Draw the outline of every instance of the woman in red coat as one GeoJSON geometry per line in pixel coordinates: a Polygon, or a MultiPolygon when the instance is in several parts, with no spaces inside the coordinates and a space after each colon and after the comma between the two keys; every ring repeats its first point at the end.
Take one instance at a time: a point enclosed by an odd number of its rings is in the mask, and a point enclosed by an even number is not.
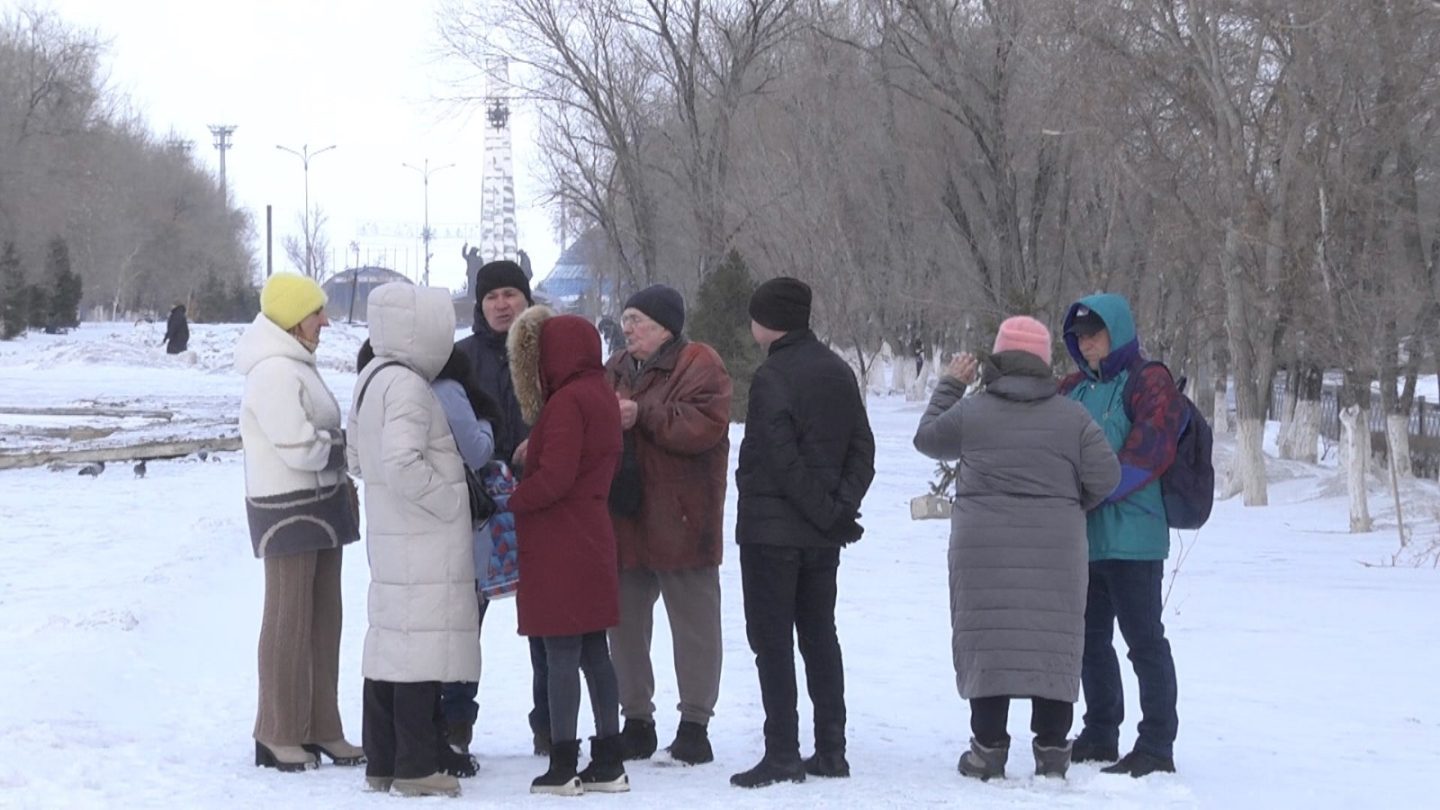
{"type": "Polygon", "coordinates": [[[520,634],[543,639],[549,670],[548,688],[552,743],[549,771],[532,782],[533,793],[623,792],[629,789],[619,737],[618,691],[605,631],[619,623],[618,566],[615,541],[606,500],[622,451],[619,410],[615,394],[604,378],[598,331],[587,321],[539,306],[528,309],[511,327],[507,341],[515,392],[526,420],[533,423],[524,460],[525,474],[509,502],[516,520],[521,575],[517,598],[520,634]],[[578,746],[579,674],[583,669],[597,726],[589,766],[577,774],[578,746]]]}

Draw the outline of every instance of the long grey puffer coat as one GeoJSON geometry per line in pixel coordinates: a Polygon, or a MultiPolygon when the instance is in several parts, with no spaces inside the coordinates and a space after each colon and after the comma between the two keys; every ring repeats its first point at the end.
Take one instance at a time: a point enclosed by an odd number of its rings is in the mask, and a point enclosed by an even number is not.
{"type": "Polygon", "coordinates": [[[931,458],[959,461],[949,554],[953,658],[960,697],[1021,696],[1076,702],[1079,692],[1088,570],[1085,512],[1100,503],[1120,481],[1119,462],[1098,426],[1082,406],[1056,395],[1057,384],[1040,358],[1021,352],[1002,352],[986,364],[984,392],[962,400],[965,386],[952,378],[942,378],[919,425],[913,444],[931,458]]]}

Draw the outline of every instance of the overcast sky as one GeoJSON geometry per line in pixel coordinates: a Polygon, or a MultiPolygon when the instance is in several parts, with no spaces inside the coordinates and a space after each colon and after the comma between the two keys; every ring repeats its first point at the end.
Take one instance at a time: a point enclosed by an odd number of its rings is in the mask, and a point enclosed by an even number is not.
{"type": "MultiPolygon", "coordinates": [[[[432,243],[431,284],[455,287],[464,279],[459,240],[438,240],[451,227],[470,226],[478,237],[484,115],[438,101],[454,91],[449,79],[458,71],[438,58],[434,0],[246,0],[232,4],[200,0],[51,0],[49,6],[71,25],[95,29],[109,45],[105,61],[112,88],[124,94],[158,134],[174,133],[194,142],[194,157],[218,175],[218,156],[207,124],[236,124],[226,162],[231,201],[252,213],[263,238],[265,204],[273,205],[275,270],[290,269],[279,242],[285,234],[299,234],[305,182],[301,159],[276,149],[277,144],[314,151],[335,143],[337,148],[310,161],[309,198],[329,215],[328,239],[343,267],[354,263],[351,241],[359,241],[362,262],[384,263],[417,273],[422,264],[420,241],[424,195],[421,173],[402,167],[402,163],[456,166],[430,175],[430,222],[438,241],[432,243]]],[[[530,254],[538,277],[548,273],[559,253],[547,213],[538,206],[539,185],[527,171],[536,154],[530,116],[512,105],[520,247],[530,254]]],[[[0,6],[13,11],[16,0],[0,0],[0,6]]],[[[263,241],[256,245],[263,274],[263,241]]]]}

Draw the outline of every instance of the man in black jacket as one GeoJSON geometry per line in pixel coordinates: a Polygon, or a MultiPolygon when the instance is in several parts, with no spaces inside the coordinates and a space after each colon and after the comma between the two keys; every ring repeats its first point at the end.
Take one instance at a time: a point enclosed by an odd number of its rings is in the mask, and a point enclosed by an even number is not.
{"type": "MultiPolygon", "coordinates": [[[[499,403],[504,419],[495,428],[495,458],[509,460],[517,475],[521,473],[530,426],[524,421],[514,389],[506,346],[509,329],[522,312],[533,304],[529,278],[518,263],[508,260],[497,260],[483,264],[475,274],[475,309],[471,335],[456,342],[456,348],[467,356],[479,387],[499,403]]],[[[448,742],[459,751],[468,751],[478,710],[476,700],[478,683],[456,683],[442,685],[442,708],[445,716],[448,742]]],[[[533,708],[529,716],[536,754],[548,755],[550,746],[547,678],[543,642],[538,638],[531,638],[533,708]]],[[[479,596],[482,622],[489,601],[479,596]]]]}
{"type": "Polygon", "coordinates": [[[747,637],[755,655],[765,713],[765,755],[754,768],[731,776],[733,786],[758,787],[785,781],[800,782],[808,775],[847,777],[843,662],[834,620],[840,547],[860,539],[859,506],[874,476],[874,441],[855,376],[848,365],[809,330],[811,291],[802,281],[782,277],[761,284],[750,299],[753,337],[769,354],[754,375],[736,476],[738,496],[736,537],[739,544],[747,637]],[[793,636],[797,638],[805,666],[808,690],[814,704],[816,754],[802,761],[800,756],[793,636]]]}

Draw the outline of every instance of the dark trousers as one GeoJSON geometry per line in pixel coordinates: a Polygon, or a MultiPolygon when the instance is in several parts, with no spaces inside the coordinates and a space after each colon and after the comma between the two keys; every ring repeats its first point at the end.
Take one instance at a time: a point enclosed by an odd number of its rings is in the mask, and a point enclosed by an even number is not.
{"type": "Polygon", "coordinates": [[[529,644],[532,669],[532,697],[533,707],[529,715],[529,723],[533,732],[539,733],[551,729],[551,714],[549,700],[549,668],[544,640],[539,637],[529,637],[529,644]]]}
{"type": "Polygon", "coordinates": [[[412,779],[430,775],[438,770],[440,701],[440,682],[400,683],[365,679],[363,690],[362,742],[367,761],[366,776],[412,779]]]}
{"type": "Polygon", "coordinates": [[[1138,681],[1141,712],[1136,750],[1162,757],[1171,757],[1178,728],[1176,669],[1161,619],[1163,561],[1102,560],[1089,564],[1089,583],[1085,621],[1086,630],[1082,669],[1082,684],[1086,705],[1083,735],[1099,743],[1118,744],[1119,727],[1124,718],[1124,697],[1118,660],[1112,641],[1117,621],[1138,681]]]}
{"type": "MultiPolygon", "coordinates": [[[[448,682],[441,686],[441,708],[445,723],[450,727],[463,726],[472,728],[478,718],[478,682],[448,682]]],[[[479,628],[483,628],[483,621],[490,601],[477,591],[479,628]]]]}
{"type": "MultiPolygon", "coordinates": [[[[1010,740],[1007,730],[1009,708],[1012,698],[1007,695],[969,699],[973,737],[981,744],[987,747],[1007,746],[1010,740]]],[[[1031,697],[1032,710],[1030,727],[1037,744],[1048,747],[1064,747],[1073,721],[1073,703],[1038,697],[1031,697]]]]}
{"type": "Polygon", "coordinates": [[[823,753],[845,753],[845,716],[843,659],[834,621],[840,548],[798,548],[757,544],[740,545],[742,582],[747,638],[755,655],[765,716],[764,730],[767,759],[789,762],[799,760],[797,696],[794,650],[796,637],[805,665],[807,686],[814,710],[816,750],[823,753]]]}
{"type": "Polygon", "coordinates": [[[580,674],[583,670],[595,721],[597,738],[606,738],[619,733],[619,707],[616,677],[610,657],[606,632],[599,631],[581,635],[540,638],[547,658],[547,696],[551,739],[556,744],[578,739],[578,714],[580,703],[580,674]]]}

